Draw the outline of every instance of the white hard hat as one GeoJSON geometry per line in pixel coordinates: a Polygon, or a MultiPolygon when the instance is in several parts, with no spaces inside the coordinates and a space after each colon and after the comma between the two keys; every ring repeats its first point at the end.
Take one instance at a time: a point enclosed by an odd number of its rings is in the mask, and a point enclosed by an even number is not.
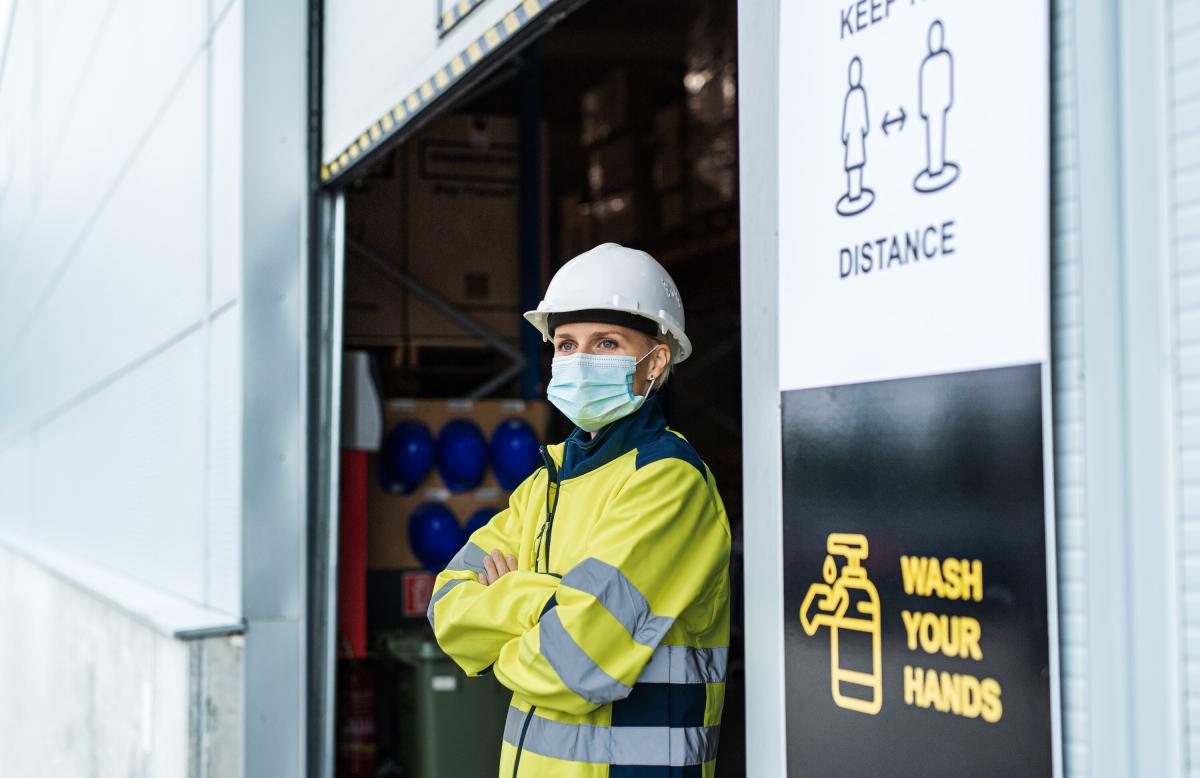
{"type": "Polygon", "coordinates": [[[562,266],[551,280],[544,297],[535,310],[526,312],[524,317],[542,333],[544,340],[551,340],[549,320],[551,314],[598,310],[632,314],[649,320],[656,325],[658,333],[666,337],[671,348],[673,365],[682,362],[691,354],[692,346],[684,330],[685,321],[682,301],[674,281],[662,266],[647,253],[612,243],[604,243],[575,257],[562,266]]]}

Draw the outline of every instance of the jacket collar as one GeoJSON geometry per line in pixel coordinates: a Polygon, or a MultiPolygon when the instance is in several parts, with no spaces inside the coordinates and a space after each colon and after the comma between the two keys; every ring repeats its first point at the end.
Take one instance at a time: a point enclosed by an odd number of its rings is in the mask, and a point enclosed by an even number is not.
{"type": "Polygon", "coordinates": [[[560,476],[563,480],[583,475],[600,467],[652,440],[666,429],[666,422],[661,409],[658,393],[654,391],[636,412],[604,426],[593,439],[587,431],[577,427],[566,439],[560,476]]]}

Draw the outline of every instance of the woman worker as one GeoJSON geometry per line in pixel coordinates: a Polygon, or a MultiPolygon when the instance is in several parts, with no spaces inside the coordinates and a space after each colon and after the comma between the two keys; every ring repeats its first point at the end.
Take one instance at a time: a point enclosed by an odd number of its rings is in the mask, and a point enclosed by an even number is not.
{"type": "Polygon", "coordinates": [[[657,394],[672,367],[690,354],[681,299],[673,280],[649,254],[607,242],[571,260],[556,273],[537,309],[524,315],[555,347],[548,399],[577,426],[564,443],[542,447],[544,465],[513,491],[508,507],[475,533],[437,578],[427,614],[441,647],[470,677],[490,670],[513,693],[501,747],[501,778],[711,776],[714,772],[728,654],[730,533],[726,513],[711,473],[688,441],[665,425],[657,394]]]}

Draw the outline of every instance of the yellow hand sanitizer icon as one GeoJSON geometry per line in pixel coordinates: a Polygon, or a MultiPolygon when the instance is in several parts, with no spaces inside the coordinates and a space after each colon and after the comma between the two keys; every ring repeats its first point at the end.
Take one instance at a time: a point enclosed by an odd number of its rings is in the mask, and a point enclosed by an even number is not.
{"type": "Polygon", "coordinates": [[[863,534],[831,533],[827,539],[827,553],[822,570],[825,583],[813,583],[808,590],[800,609],[801,625],[807,635],[814,636],[821,626],[830,628],[830,668],[832,697],[838,706],[850,710],[873,715],[878,713],[882,706],[881,628],[880,600],[876,587],[868,578],[861,562],[868,557],[868,540],[863,534]],[[843,666],[843,653],[853,656],[865,655],[868,639],[871,671],[843,666]],[[845,558],[846,562],[839,572],[835,559],[839,556],[845,558]]]}

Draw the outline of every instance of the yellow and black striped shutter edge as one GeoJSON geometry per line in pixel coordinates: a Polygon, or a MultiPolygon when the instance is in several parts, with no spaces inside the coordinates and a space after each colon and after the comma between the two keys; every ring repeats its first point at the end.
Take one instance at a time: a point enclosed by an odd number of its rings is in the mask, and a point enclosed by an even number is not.
{"type": "Polygon", "coordinates": [[[441,15],[438,20],[438,30],[441,35],[445,35],[469,14],[473,10],[485,1],[483,0],[450,0],[450,5],[441,15]]]}
{"type": "MultiPolygon", "coordinates": [[[[553,4],[556,0],[524,0],[426,79],[420,85],[374,122],[334,158],[322,164],[320,172],[321,182],[326,183],[335,178],[361,156],[391,136],[439,96],[469,70],[494,51],[547,7],[553,4]]],[[[460,0],[451,10],[444,13],[440,25],[445,24],[447,15],[455,13],[454,25],[483,0],[460,0]]]]}

